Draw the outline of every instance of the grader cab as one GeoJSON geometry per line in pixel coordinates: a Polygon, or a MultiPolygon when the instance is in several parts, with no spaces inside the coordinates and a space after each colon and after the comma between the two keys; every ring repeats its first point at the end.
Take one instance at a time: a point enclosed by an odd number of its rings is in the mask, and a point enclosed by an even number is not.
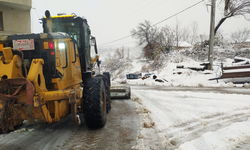
{"type": "Polygon", "coordinates": [[[0,35],[0,128],[5,133],[10,130],[14,130],[14,127],[22,124],[25,119],[32,124],[37,120],[41,123],[51,123],[60,121],[61,118],[71,114],[72,121],[76,123],[80,123],[79,113],[83,113],[83,115],[86,125],[91,128],[100,128],[104,126],[106,121],[106,114],[111,109],[110,90],[110,76],[108,72],[101,74],[97,71],[94,71],[94,65],[100,66],[99,56],[97,52],[97,48],[95,38],[91,36],[91,33],[86,19],[73,15],[50,16],[49,12],[46,12],[46,17],[42,18],[43,22],[44,33],[36,34],[10,35],[0,35]],[[92,46],[95,50],[96,54],[92,59],[90,52],[92,46]],[[91,47],[90,41],[94,42],[91,47]]]}

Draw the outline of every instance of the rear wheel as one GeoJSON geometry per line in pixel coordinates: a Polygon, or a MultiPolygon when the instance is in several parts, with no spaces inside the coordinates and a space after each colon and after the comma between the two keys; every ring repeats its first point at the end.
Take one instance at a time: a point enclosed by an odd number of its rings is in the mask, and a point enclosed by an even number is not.
{"type": "Polygon", "coordinates": [[[102,76],[105,84],[106,92],[106,96],[107,110],[107,114],[111,109],[111,104],[110,89],[110,76],[109,72],[104,72],[102,76]]]}
{"type": "Polygon", "coordinates": [[[110,77],[110,73],[108,72],[104,72],[103,75],[107,76],[108,80],[108,85],[111,86],[110,77]]]}
{"type": "Polygon", "coordinates": [[[104,126],[106,122],[106,110],[107,112],[106,103],[106,97],[105,86],[102,78],[100,77],[93,77],[95,78],[91,78],[85,83],[84,87],[84,91],[83,108],[84,117],[86,124],[89,128],[99,128],[104,127],[104,126]]]}

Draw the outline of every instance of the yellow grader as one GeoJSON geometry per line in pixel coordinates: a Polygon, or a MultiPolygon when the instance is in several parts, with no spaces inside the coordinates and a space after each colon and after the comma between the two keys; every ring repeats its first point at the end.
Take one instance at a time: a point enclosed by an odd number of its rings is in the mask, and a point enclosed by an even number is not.
{"type": "MultiPolygon", "coordinates": [[[[59,122],[61,118],[71,114],[72,122],[79,123],[81,119],[78,114],[83,112],[83,118],[86,124],[89,128],[100,128],[104,126],[106,122],[106,114],[111,110],[110,83],[110,74],[107,72],[100,74],[100,69],[96,71],[93,70],[96,64],[99,69],[100,63],[95,39],[92,35],[86,19],[73,15],[64,15],[50,16],[49,10],[45,12],[46,17],[42,18],[44,32],[39,34],[5,35],[0,35],[0,127],[4,133],[14,129],[17,126],[22,124],[24,120],[28,120],[30,124],[34,123],[36,119],[45,124],[55,122],[59,122]],[[93,46],[96,54],[95,57],[91,57],[91,48],[93,46]]],[[[129,98],[127,95],[123,98],[129,98]]]]}

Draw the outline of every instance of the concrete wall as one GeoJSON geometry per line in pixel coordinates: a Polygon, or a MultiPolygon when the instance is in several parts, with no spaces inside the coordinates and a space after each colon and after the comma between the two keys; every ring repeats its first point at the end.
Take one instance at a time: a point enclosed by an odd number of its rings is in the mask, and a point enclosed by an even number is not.
{"type": "Polygon", "coordinates": [[[31,5],[31,0],[0,0],[0,12],[2,12],[3,22],[3,31],[0,31],[0,34],[16,34],[27,33],[31,33],[31,22],[30,11],[32,4],[31,5]]]}

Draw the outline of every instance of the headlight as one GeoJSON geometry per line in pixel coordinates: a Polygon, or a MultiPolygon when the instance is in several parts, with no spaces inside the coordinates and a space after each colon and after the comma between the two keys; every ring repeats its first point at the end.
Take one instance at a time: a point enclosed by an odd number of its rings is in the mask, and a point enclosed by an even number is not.
{"type": "Polygon", "coordinates": [[[58,45],[58,47],[60,50],[65,49],[66,46],[65,43],[60,42],[58,45]]]}

